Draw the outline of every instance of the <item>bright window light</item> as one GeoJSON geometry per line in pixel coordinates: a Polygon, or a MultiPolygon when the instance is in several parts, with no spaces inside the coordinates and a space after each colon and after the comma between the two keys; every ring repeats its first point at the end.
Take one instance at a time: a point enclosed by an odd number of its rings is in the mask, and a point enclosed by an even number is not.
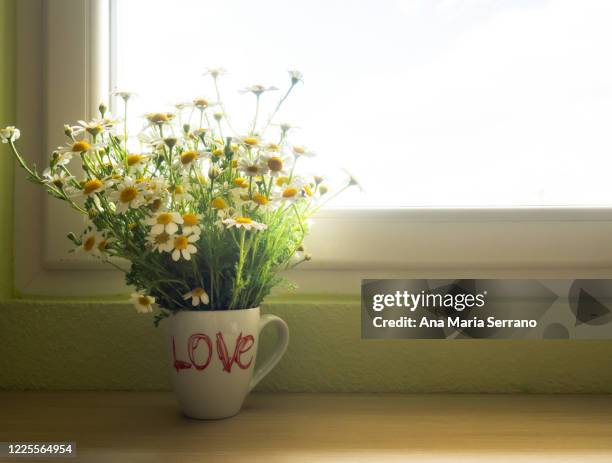
{"type": "MultiPolygon", "coordinates": [[[[221,83],[230,112],[243,114],[245,128],[252,111],[251,95],[239,95],[235,90],[257,82],[282,88],[288,83],[287,69],[299,69],[305,74],[305,85],[298,89],[278,119],[300,125],[299,138],[318,153],[318,162],[347,168],[363,183],[365,194],[347,194],[335,205],[361,207],[444,207],[583,206],[612,205],[612,27],[612,2],[560,0],[312,0],[308,1],[260,0],[205,1],[197,0],[115,0],[113,64],[114,86],[141,94],[130,109],[134,116],[198,95],[214,96],[209,79],[202,76],[206,67],[224,67],[230,72],[221,83]]],[[[265,95],[271,107],[280,93],[265,95]]]]}

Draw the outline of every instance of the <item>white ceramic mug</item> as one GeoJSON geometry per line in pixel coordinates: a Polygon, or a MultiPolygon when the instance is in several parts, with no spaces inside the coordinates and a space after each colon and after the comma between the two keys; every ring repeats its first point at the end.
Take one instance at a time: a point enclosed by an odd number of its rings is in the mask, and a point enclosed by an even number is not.
{"type": "Polygon", "coordinates": [[[189,417],[201,419],[216,419],[229,417],[239,413],[245,398],[258,382],[272,370],[286,351],[289,340],[289,328],[283,320],[273,315],[261,315],[258,307],[253,309],[205,311],[181,311],[169,318],[169,345],[172,381],[181,410],[189,417]],[[255,370],[255,366],[259,335],[263,328],[270,323],[276,324],[278,339],[272,355],[255,370]]]}

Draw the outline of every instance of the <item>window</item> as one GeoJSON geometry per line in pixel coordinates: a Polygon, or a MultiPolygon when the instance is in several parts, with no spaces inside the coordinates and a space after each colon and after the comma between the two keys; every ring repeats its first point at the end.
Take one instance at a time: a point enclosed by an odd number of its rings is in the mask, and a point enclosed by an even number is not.
{"type": "MultiPolygon", "coordinates": [[[[346,166],[361,180],[368,194],[345,196],[338,205],[360,207],[433,207],[597,206],[612,204],[612,191],[608,179],[612,164],[612,66],[606,58],[612,51],[612,3],[604,1],[533,1],[317,0],[296,3],[279,0],[251,0],[217,1],[115,0],[114,85],[141,93],[143,98],[132,107],[135,115],[201,94],[211,95],[209,81],[201,75],[206,66],[224,66],[231,71],[225,97],[244,108],[250,96],[238,96],[233,89],[258,82],[278,85],[285,69],[295,67],[304,71],[307,85],[298,90],[282,116],[302,127],[301,136],[320,153],[321,162],[346,166]]],[[[271,104],[277,95],[266,95],[271,104]]]]}
{"type": "MultiPolygon", "coordinates": [[[[307,292],[356,292],[361,277],[490,277],[514,275],[609,277],[612,267],[612,204],[612,191],[607,182],[612,144],[605,131],[612,121],[612,67],[605,59],[612,36],[607,27],[612,11],[607,2],[427,1],[411,0],[282,2],[278,0],[236,1],[86,0],[81,2],[22,0],[18,3],[18,124],[25,133],[41,133],[22,146],[39,165],[62,140],[62,124],[92,115],[113,86],[135,90],[143,96],[130,107],[134,115],[210,90],[201,74],[206,66],[223,66],[230,70],[224,92],[228,106],[241,105],[243,97],[232,90],[253,83],[252,79],[280,86],[279,76],[293,66],[305,72],[306,85],[298,91],[282,117],[303,127],[300,135],[320,154],[319,162],[349,168],[366,186],[366,195],[349,195],[317,217],[308,243],[316,259],[290,276],[307,292]]],[[[17,288],[25,294],[115,294],[125,291],[120,274],[68,252],[67,231],[80,229],[81,219],[18,177],[16,208],[27,213],[16,216],[17,288]]]]}

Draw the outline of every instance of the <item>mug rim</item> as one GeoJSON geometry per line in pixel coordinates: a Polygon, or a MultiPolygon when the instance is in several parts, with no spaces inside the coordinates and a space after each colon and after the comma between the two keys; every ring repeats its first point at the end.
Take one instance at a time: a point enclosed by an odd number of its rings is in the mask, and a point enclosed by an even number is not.
{"type": "MultiPolygon", "coordinates": [[[[173,312],[171,316],[177,316],[182,313],[191,314],[209,314],[232,313],[242,313],[250,311],[260,310],[260,306],[246,309],[229,309],[207,310],[198,310],[184,309],[173,312]]],[[[167,308],[163,310],[168,310],[167,308]]]]}

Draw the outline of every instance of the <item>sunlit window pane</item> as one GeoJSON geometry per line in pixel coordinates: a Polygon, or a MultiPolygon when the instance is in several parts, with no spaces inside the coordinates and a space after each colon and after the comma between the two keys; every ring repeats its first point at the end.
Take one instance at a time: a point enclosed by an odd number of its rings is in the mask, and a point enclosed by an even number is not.
{"type": "MultiPolygon", "coordinates": [[[[422,206],[486,206],[597,205],[612,204],[611,164],[612,154],[612,1],[466,0],[311,0],[307,1],[257,0],[208,1],[194,0],[116,0],[114,62],[115,86],[140,93],[130,110],[135,115],[201,94],[213,97],[210,81],[201,76],[206,67],[222,66],[231,72],[222,82],[226,101],[245,128],[252,115],[251,95],[240,96],[235,89],[257,82],[285,88],[288,69],[301,69],[306,79],[279,117],[302,127],[297,136],[320,155],[318,162],[324,169],[345,166],[361,180],[366,193],[346,195],[337,205],[377,207],[422,206]]],[[[275,104],[279,93],[268,96],[268,109],[275,104]]]]}

